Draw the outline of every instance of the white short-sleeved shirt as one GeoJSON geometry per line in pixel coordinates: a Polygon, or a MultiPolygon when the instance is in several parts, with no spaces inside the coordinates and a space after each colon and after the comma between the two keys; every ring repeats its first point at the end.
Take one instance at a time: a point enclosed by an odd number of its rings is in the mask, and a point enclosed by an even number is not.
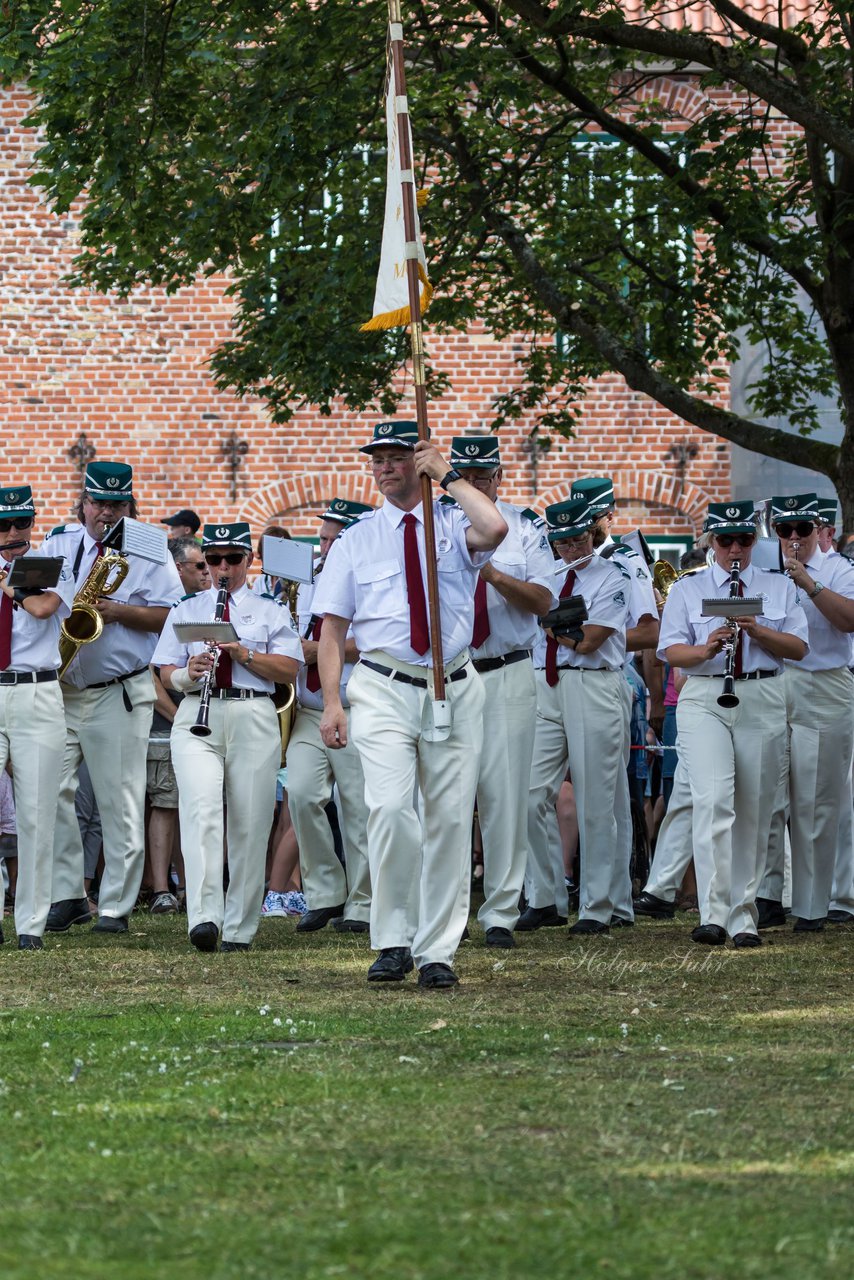
{"type": "MultiPolygon", "coordinates": [[[[245,585],[229,596],[229,618],[237,633],[240,643],[259,654],[279,654],[293,658],[302,664],[302,651],[299,638],[290,623],[288,612],[273,600],[258,596],[245,585]]],[[[179,602],[170,612],[152,658],[153,665],[185,667],[191,656],[204,652],[206,646],[202,640],[186,645],[180,643],[174,633],[175,623],[213,621],[218,589],[213,587],[206,591],[195,594],[179,602]]],[[[234,662],[232,666],[232,685],[237,687],[272,693],[275,687],[273,682],[258,675],[253,669],[234,662]]]]}
{"type": "MultiPolygon", "coordinates": [[[[75,586],[69,565],[65,560],[60,579],[52,593],[60,597],[61,604],[50,617],[43,619],[34,618],[22,605],[14,605],[12,615],[12,634],[10,671],[25,673],[58,669],[60,663],[59,644],[61,623],[70,613],[75,591],[75,586]]],[[[38,554],[29,549],[20,560],[38,554]]],[[[0,560],[0,565],[9,566],[15,561],[0,560]]]]}
{"type": "MultiPolygon", "coordinates": [[[[594,669],[605,667],[611,670],[618,670],[624,665],[626,653],[625,638],[629,604],[628,586],[622,572],[608,561],[595,556],[575,570],[576,578],[572,594],[583,596],[588,614],[587,623],[612,628],[613,632],[594,653],[578,654],[573,648],[558,644],[557,663],[559,669],[564,667],[594,669]]],[[[574,567],[562,561],[555,562],[553,578],[553,593],[559,596],[568,571],[574,567]]],[[[545,668],[546,637],[541,627],[534,655],[534,665],[539,668],[545,668]]]]}
{"type": "MultiPolygon", "coordinates": [[[[833,626],[804,591],[798,591],[798,596],[808,624],[810,650],[802,662],[785,664],[812,671],[829,670],[851,665],[852,651],[852,633],[844,632],[833,626]]],[[[812,578],[823,583],[824,587],[850,599],[854,599],[854,564],[846,558],[833,551],[823,553],[818,548],[805,567],[812,578]]]]}
{"type": "MultiPolygon", "coordinates": [[[[329,551],[312,605],[318,615],[332,614],[352,621],[353,636],[361,653],[382,650],[398,660],[427,667],[431,664],[431,651],[419,655],[410,644],[410,616],[405,574],[403,510],[386,501],[380,508],[363,516],[336,539],[329,551]]],[[[469,646],[472,634],[476,577],[480,567],[490,560],[491,552],[469,552],[465,538],[470,522],[459,507],[433,502],[444,662],[448,663],[469,646]]],[[[426,599],[426,580],[423,514],[420,502],[412,513],[416,517],[418,544],[426,599]]]]}
{"type": "Polygon", "coordinates": [[[628,577],[630,588],[629,612],[627,625],[629,628],[637,626],[643,616],[649,615],[654,619],[658,619],[658,612],[651,575],[647,566],[641,557],[630,547],[616,543],[609,535],[597,552],[600,556],[610,547],[615,547],[614,552],[606,558],[612,559],[615,565],[622,568],[628,577]]]}
{"type": "MultiPolygon", "coordinates": [[[[149,666],[157,639],[157,633],[131,629],[118,622],[104,625],[102,635],[91,643],[81,646],[63,678],[69,684],[81,689],[149,666]]],[[[127,557],[129,566],[127,577],[110,598],[119,603],[136,606],[169,607],[185,593],[171,555],[164,565],[156,565],[132,555],[127,557]]],[[[75,578],[75,591],[82,587],[97,557],[97,545],[82,525],[69,525],[49,534],[41,549],[44,555],[63,555],[75,578]]]]}
{"type": "MultiPolygon", "coordinates": [[[[517,580],[553,589],[555,562],[547,540],[545,523],[541,520],[534,522],[517,507],[499,500],[496,505],[508,525],[508,534],[493,554],[491,563],[495,569],[517,580]]],[[[471,651],[477,659],[497,658],[519,649],[534,649],[540,630],[536,615],[507,600],[493,585],[486,584],[486,595],[490,634],[483,645],[471,651]]],[[[558,603],[554,595],[550,608],[558,603]]]]}
{"type": "MultiPolygon", "coordinates": [[[[302,639],[310,639],[314,621],[316,617],[312,606],[318,583],[317,578],[313,584],[301,584],[297,602],[299,629],[299,634],[302,639]]],[[[323,710],[323,699],[321,690],[314,692],[307,688],[307,675],[310,668],[304,664],[300,669],[297,685],[298,700],[301,706],[316,710],[323,710]]],[[[348,707],[346,696],[346,686],[354,667],[354,663],[344,663],[339,690],[342,707],[348,707]]],[[[352,629],[348,629],[347,638],[352,636],[352,629]]]]}
{"type": "MultiPolygon", "coordinates": [[[[729,594],[731,573],[717,565],[682,578],[674,583],[668,595],[662,617],[657,654],[666,661],[666,649],[675,644],[702,645],[712,632],[725,624],[723,618],[702,615],[703,599],[726,598],[729,594]]],[[[744,595],[763,599],[763,613],[757,618],[761,625],[777,631],[791,634],[809,643],[806,618],[793,583],[787,576],[749,566],[740,574],[744,595]]],[[[746,673],[757,670],[783,670],[783,662],[742,633],[742,671],[746,673]]],[[[722,651],[714,659],[686,669],[686,676],[723,675],[726,659],[722,651]]]]}

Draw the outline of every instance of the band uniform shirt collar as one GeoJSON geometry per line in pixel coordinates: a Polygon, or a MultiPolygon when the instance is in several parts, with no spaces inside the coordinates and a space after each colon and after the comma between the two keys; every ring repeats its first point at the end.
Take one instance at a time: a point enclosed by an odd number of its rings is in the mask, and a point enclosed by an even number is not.
{"type": "Polygon", "coordinates": [[[812,575],[820,571],[830,552],[823,552],[817,543],[815,551],[808,562],[804,563],[804,568],[812,575]]]}
{"type": "Polygon", "coordinates": [[[415,508],[410,512],[400,508],[388,501],[384,501],[380,511],[395,529],[399,528],[404,518],[407,514],[412,514],[420,525],[424,525],[423,508],[423,503],[419,502],[415,508]]]}
{"type": "MultiPolygon", "coordinates": [[[[729,587],[731,576],[731,571],[723,568],[716,562],[712,567],[713,581],[716,587],[721,589],[729,587]]],[[[745,589],[752,581],[754,576],[755,570],[752,564],[741,571],[740,580],[745,589]]]]}

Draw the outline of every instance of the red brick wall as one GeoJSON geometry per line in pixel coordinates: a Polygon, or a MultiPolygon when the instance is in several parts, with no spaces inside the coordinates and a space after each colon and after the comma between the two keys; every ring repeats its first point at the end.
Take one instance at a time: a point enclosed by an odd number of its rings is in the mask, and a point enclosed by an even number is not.
{"type": "MultiPolygon", "coordinates": [[[[329,420],[305,411],[286,427],[271,426],[258,402],[240,402],[215,390],[204,365],[209,352],[229,333],[230,303],[222,296],[223,280],[212,278],[169,298],[160,290],[139,290],[126,302],[64,287],[61,280],[75,250],[75,220],[54,218],[27,182],[34,135],[20,125],[30,103],[24,90],[0,90],[0,424],[3,441],[0,483],[32,482],[42,532],[68,517],[78,494],[79,474],[67,452],[83,431],[102,458],[131,462],[142,518],[154,521],[186,504],[209,520],[249,519],[256,535],[273,519],[300,533],[314,533],[318,511],[334,496],[373,500],[367,462],[355,449],[370,433],[371,420],[337,410],[329,420]],[[230,496],[230,474],[220,448],[232,431],[249,445],[238,474],[236,499],[230,496]]],[[[697,529],[707,501],[729,497],[729,450],[722,440],[697,431],[609,376],[600,380],[589,395],[577,439],[555,441],[540,465],[536,493],[531,464],[522,446],[533,425],[532,418],[500,431],[506,499],[539,508],[568,495],[572,479],[586,474],[611,473],[631,519],[651,532],[685,533],[697,529]],[[697,456],[688,462],[683,484],[669,450],[682,442],[697,445],[697,456]]],[[[456,434],[486,430],[494,394],[517,382],[513,342],[495,343],[481,324],[464,336],[432,337],[427,325],[427,344],[433,358],[452,373],[453,389],[431,407],[431,426],[441,448],[456,434]]],[[[404,403],[400,416],[414,416],[412,404],[404,403]]]]}

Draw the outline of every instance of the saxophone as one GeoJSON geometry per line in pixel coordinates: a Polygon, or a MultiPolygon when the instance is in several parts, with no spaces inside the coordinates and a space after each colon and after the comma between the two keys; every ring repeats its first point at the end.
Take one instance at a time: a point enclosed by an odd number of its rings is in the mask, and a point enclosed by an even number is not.
{"type": "Polygon", "coordinates": [[[113,594],[125,579],[129,570],[129,561],[123,556],[114,552],[107,552],[96,559],[85,581],[76,594],[70,615],[62,622],[60,630],[59,652],[60,658],[59,677],[62,678],[82,645],[91,643],[100,637],[104,626],[103,619],[96,606],[99,598],[113,594]]]}

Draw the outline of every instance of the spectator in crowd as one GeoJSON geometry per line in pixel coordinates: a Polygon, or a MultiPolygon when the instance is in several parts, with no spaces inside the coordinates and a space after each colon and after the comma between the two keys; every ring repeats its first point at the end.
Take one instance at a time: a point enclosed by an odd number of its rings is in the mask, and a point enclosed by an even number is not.
{"type": "Polygon", "coordinates": [[[169,539],[169,548],[186,594],[188,595],[207,590],[211,584],[210,573],[198,543],[194,537],[182,536],[169,539]]]}
{"type": "Polygon", "coordinates": [[[201,525],[201,519],[195,512],[189,509],[182,509],[173,515],[160,521],[168,527],[168,536],[170,540],[177,538],[190,537],[195,537],[201,525]]]}

